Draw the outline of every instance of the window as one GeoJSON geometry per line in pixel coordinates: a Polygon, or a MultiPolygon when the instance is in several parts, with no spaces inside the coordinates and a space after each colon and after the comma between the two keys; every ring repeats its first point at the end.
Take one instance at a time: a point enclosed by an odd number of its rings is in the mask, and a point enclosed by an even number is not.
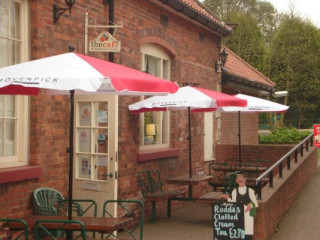
{"type": "MultiPolygon", "coordinates": [[[[9,167],[26,165],[27,163],[28,143],[28,134],[27,130],[28,124],[28,97],[12,95],[0,95],[0,167],[9,167]]],[[[28,52],[27,31],[28,33],[27,1],[23,0],[0,0],[0,7],[0,67],[2,67],[18,63],[27,60],[28,52]]]]}
{"type": "MultiPolygon", "coordinates": [[[[169,127],[170,120],[170,116],[169,112],[149,112],[147,113],[141,114],[140,121],[140,148],[141,150],[153,148],[160,148],[169,147],[170,125],[169,127]]],[[[147,44],[142,46],[141,51],[142,55],[141,60],[142,71],[148,72],[150,74],[169,80],[170,78],[170,58],[159,46],[152,44],[147,44]]]]}

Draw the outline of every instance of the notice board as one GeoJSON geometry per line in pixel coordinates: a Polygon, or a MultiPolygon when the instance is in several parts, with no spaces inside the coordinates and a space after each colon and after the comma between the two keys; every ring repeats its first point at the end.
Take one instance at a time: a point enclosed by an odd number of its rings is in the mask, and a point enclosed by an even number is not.
{"type": "Polygon", "coordinates": [[[244,220],[244,208],[243,204],[227,202],[217,202],[212,205],[213,222],[214,236],[213,240],[220,240],[241,239],[245,239],[244,220]]]}
{"type": "Polygon", "coordinates": [[[314,125],[313,129],[314,135],[314,146],[318,148],[320,147],[320,126],[319,124],[315,124],[317,125],[314,125]]]}

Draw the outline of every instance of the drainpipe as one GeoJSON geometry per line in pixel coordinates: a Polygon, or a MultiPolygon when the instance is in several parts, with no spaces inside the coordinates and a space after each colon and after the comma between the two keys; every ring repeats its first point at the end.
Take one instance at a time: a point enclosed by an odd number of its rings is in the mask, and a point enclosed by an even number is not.
{"type": "MultiPolygon", "coordinates": [[[[110,0],[108,1],[109,3],[109,25],[114,25],[114,0],[110,0]]],[[[109,52],[109,60],[110,62],[114,62],[114,54],[113,52],[109,52]]],[[[109,28],[109,32],[112,36],[114,32],[114,28],[109,28]]]]}

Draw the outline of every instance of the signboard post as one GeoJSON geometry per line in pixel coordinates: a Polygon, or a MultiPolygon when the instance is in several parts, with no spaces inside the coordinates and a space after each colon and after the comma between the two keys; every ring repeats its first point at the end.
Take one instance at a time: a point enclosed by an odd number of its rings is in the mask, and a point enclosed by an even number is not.
{"type": "Polygon", "coordinates": [[[243,204],[227,202],[217,202],[212,204],[213,222],[213,226],[214,240],[220,240],[241,239],[245,239],[244,217],[244,213],[243,204]]]}
{"type": "Polygon", "coordinates": [[[319,148],[320,146],[320,124],[316,124],[316,126],[315,124],[313,130],[314,134],[314,146],[319,148]]]}

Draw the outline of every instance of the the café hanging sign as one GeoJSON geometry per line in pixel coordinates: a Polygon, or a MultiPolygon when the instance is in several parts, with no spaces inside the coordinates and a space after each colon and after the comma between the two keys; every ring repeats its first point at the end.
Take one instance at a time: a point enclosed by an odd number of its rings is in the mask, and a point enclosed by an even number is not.
{"type": "Polygon", "coordinates": [[[103,32],[102,32],[94,39],[90,41],[89,42],[89,51],[96,52],[120,52],[121,46],[121,42],[115,39],[109,32],[105,31],[103,32]]]}

